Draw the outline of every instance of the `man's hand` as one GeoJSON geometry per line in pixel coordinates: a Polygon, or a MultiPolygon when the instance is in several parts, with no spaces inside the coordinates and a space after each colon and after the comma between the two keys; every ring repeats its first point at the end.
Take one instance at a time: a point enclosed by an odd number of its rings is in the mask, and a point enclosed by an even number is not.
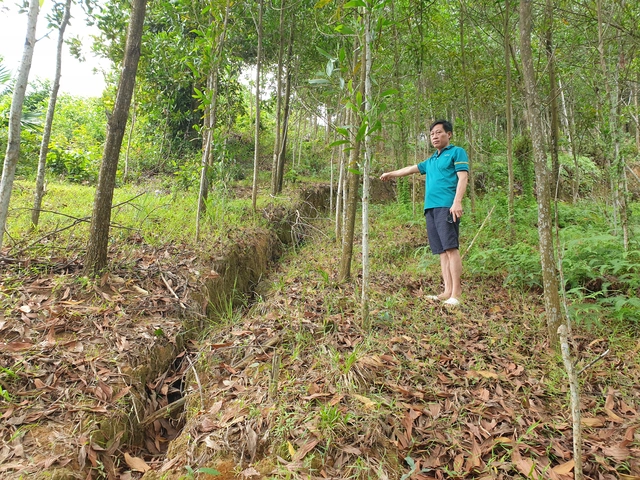
{"type": "Polygon", "coordinates": [[[455,223],[458,219],[460,219],[463,214],[463,212],[462,205],[460,201],[455,201],[450,209],[450,212],[455,223]]]}
{"type": "Polygon", "coordinates": [[[380,176],[380,180],[385,181],[387,181],[394,177],[393,172],[385,172],[380,176]]]}

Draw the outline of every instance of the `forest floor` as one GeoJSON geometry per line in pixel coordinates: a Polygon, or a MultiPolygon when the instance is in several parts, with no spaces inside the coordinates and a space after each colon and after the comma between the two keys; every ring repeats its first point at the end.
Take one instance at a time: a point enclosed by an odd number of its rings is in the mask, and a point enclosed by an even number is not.
{"type": "MultiPolygon", "coordinates": [[[[0,397],[0,478],[27,478],[57,471],[61,478],[163,478],[448,479],[573,478],[572,425],[566,376],[560,357],[548,347],[540,292],[505,289],[501,278],[464,277],[464,305],[451,309],[426,297],[439,291],[439,266],[427,252],[423,222],[405,220],[394,207],[375,207],[372,212],[370,310],[369,322],[362,324],[360,302],[359,248],[355,253],[352,282],[337,284],[340,248],[332,238],[330,222],[317,223],[303,245],[289,251],[257,287],[253,296],[218,312],[216,323],[202,323],[191,295],[206,262],[185,244],[153,249],[132,236],[128,248],[112,249],[113,269],[95,283],[79,275],[80,263],[63,252],[45,260],[8,265],[2,281],[0,397]],[[158,349],[175,354],[170,369],[146,378],[142,367],[157,361],[158,349]],[[195,318],[199,333],[185,338],[183,318],[195,318]],[[137,432],[125,432],[126,418],[137,417],[137,432]],[[154,412],[168,405],[185,405],[162,416],[154,412]],[[133,370],[142,384],[132,384],[133,370]],[[135,390],[146,391],[133,400],[135,390]]],[[[573,352],[581,380],[585,471],[588,479],[640,479],[640,342],[637,328],[606,323],[573,328],[573,352]]]]}

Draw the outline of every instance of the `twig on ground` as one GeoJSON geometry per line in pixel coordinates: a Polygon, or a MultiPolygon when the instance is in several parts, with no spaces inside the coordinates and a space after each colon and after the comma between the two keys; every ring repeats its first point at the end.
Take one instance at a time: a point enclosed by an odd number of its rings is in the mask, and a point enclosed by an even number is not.
{"type": "Polygon", "coordinates": [[[597,362],[606,356],[610,351],[610,349],[608,349],[602,353],[597,357],[590,362],[579,371],[576,375],[578,376],[592,366],[597,362]]]}
{"type": "Polygon", "coordinates": [[[172,410],[182,407],[185,403],[187,399],[187,396],[184,396],[179,399],[161,408],[144,418],[140,423],[141,426],[145,426],[151,423],[160,418],[163,418],[171,413],[172,410]]]}
{"type": "Polygon", "coordinates": [[[168,289],[178,301],[180,305],[183,309],[186,309],[186,307],[183,303],[165,278],[163,273],[160,273],[161,278],[168,289]]]}
{"type": "Polygon", "coordinates": [[[201,408],[204,408],[205,406],[203,395],[203,388],[201,383],[196,369],[194,363],[193,363],[188,355],[186,355],[186,357],[194,373],[195,378],[199,389],[199,393],[201,402],[201,408]]]}

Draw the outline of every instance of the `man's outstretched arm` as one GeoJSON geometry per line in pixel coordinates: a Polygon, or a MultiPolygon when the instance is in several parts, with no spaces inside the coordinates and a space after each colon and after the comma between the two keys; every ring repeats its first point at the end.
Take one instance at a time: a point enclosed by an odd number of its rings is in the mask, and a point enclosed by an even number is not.
{"type": "Polygon", "coordinates": [[[419,170],[416,164],[411,166],[408,166],[401,169],[383,173],[380,177],[381,181],[386,181],[395,178],[402,177],[413,174],[419,173],[419,170]]]}

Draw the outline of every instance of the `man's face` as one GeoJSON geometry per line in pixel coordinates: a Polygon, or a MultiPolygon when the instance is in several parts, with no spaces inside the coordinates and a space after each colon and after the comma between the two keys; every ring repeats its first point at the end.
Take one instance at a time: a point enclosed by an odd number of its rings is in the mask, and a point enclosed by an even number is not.
{"type": "Polygon", "coordinates": [[[453,132],[446,132],[442,124],[438,124],[433,127],[430,133],[431,142],[434,147],[439,151],[443,149],[448,146],[453,132]]]}

